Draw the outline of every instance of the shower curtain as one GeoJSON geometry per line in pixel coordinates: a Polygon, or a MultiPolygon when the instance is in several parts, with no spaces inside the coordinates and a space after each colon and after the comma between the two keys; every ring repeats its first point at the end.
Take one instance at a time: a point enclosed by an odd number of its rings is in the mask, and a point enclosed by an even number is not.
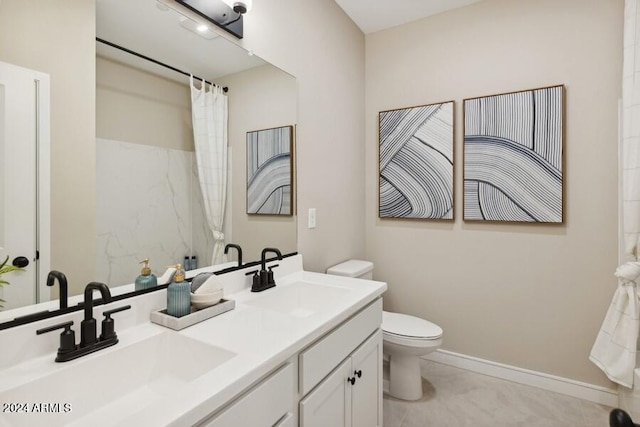
{"type": "Polygon", "coordinates": [[[190,80],[192,107],[192,118],[194,134],[194,139],[198,176],[208,225],[213,235],[214,243],[211,261],[212,265],[223,262],[225,239],[223,231],[223,224],[226,198],[227,178],[227,132],[228,114],[227,97],[220,87],[202,82],[201,88],[195,88],[192,76],[190,80]],[[210,90],[206,91],[209,85],[210,90]]]}
{"type": "Polygon", "coordinates": [[[600,367],[611,380],[627,387],[632,387],[636,364],[638,335],[640,328],[639,312],[640,308],[636,283],[640,280],[640,262],[638,262],[638,248],[640,233],[640,97],[633,94],[640,94],[640,0],[626,0],[624,15],[624,50],[623,67],[621,147],[622,151],[622,228],[621,232],[624,245],[624,253],[620,260],[623,264],[615,271],[619,284],[590,354],[590,360],[600,367]]]}

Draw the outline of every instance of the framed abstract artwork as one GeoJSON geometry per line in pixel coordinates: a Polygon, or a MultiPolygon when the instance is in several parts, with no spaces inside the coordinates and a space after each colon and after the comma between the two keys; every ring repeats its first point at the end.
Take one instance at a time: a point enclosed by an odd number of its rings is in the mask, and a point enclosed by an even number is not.
{"type": "Polygon", "coordinates": [[[379,112],[379,218],[392,218],[438,220],[453,220],[454,186],[454,150],[453,101],[379,112]]]}
{"type": "Polygon", "coordinates": [[[293,126],[285,126],[276,128],[247,132],[247,147],[246,151],[247,165],[247,214],[277,215],[293,215],[293,126]]]}
{"type": "Polygon", "coordinates": [[[539,223],[564,223],[564,181],[563,177],[564,161],[563,123],[564,115],[564,85],[555,86],[469,99],[464,99],[464,220],[539,223]]]}

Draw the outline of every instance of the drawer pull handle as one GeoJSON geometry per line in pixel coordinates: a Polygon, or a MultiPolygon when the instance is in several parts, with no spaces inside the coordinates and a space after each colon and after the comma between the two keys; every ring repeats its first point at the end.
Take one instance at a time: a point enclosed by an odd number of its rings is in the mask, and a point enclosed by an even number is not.
{"type": "Polygon", "coordinates": [[[350,377],[347,379],[347,383],[348,382],[352,385],[354,385],[356,381],[356,378],[354,377],[350,377]]]}
{"type": "Polygon", "coordinates": [[[362,370],[356,370],[358,371],[354,371],[354,375],[355,375],[359,378],[363,377],[362,376],[362,370]]]}

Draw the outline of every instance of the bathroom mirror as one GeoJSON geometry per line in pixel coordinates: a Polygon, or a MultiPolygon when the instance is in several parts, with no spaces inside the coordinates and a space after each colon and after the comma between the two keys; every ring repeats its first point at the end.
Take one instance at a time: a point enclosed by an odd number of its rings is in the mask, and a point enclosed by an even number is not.
{"type": "MultiPolygon", "coordinates": [[[[69,280],[69,296],[81,293],[86,283],[96,280],[116,286],[132,282],[139,273],[138,260],[151,257],[154,272],[160,274],[169,263],[181,262],[184,255],[196,255],[200,266],[209,265],[211,241],[203,216],[197,178],[193,172],[194,156],[190,109],[189,78],[105,46],[94,46],[96,36],[227,87],[229,115],[228,144],[230,150],[228,194],[225,224],[226,241],[242,245],[244,261],[259,259],[260,250],[266,246],[277,246],[283,253],[296,251],[296,217],[249,217],[246,213],[246,132],[277,126],[296,125],[297,89],[295,78],[222,37],[207,39],[198,34],[198,28],[179,14],[155,1],[103,0],[82,3],[54,0],[37,5],[19,0],[3,0],[0,4],[0,40],[7,40],[5,34],[11,34],[12,46],[0,43],[0,60],[51,74],[51,268],[63,271],[69,280]],[[141,198],[140,194],[153,191],[153,202],[142,203],[138,210],[127,210],[141,198]],[[93,114],[95,118],[94,139],[80,133],[93,114]],[[91,94],[81,72],[94,70],[96,77],[91,94]]],[[[11,310],[4,310],[0,319],[11,319],[11,310]]],[[[52,298],[58,298],[55,287],[52,298]]]]}

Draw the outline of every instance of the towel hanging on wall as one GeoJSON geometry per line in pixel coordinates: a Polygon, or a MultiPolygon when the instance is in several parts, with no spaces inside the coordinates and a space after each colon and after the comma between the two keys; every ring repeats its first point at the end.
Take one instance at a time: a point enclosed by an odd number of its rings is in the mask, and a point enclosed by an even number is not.
{"type": "Polygon", "coordinates": [[[640,262],[632,261],[618,267],[615,274],[618,279],[618,285],[612,301],[591,351],[589,359],[601,369],[602,369],[610,380],[629,388],[633,387],[633,374],[636,364],[638,334],[640,329],[640,320],[639,316],[640,306],[637,291],[637,281],[640,276],[640,262]]]}

